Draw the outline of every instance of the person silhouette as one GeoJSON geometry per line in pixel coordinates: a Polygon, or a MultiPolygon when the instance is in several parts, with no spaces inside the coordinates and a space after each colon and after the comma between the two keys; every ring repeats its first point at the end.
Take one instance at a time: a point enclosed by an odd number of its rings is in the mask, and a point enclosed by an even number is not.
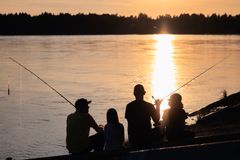
{"type": "Polygon", "coordinates": [[[160,105],[162,101],[163,100],[155,100],[156,106],[156,110],[154,106],[154,105],[148,102],[144,101],[144,96],[146,92],[142,84],[137,84],[134,88],[134,92],[135,100],[127,104],[125,114],[125,118],[127,119],[128,125],[128,138],[130,145],[134,148],[145,148],[151,145],[156,142],[159,142],[161,139],[161,135],[160,128],[159,126],[157,130],[153,128],[152,129],[151,118],[155,124],[159,124],[160,116],[160,105]]]}
{"type": "Polygon", "coordinates": [[[165,133],[168,140],[168,141],[175,142],[183,140],[185,138],[194,136],[193,133],[192,133],[185,131],[185,120],[187,119],[187,115],[188,115],[183,108],[182,97],[180,94],[176,93],[175,93],[170,96],[168,104],[170,108],[165,110],[163,114],[163,126],[165,129],[165,133]]]}
{"type": "Polygon", "coordinates": [[[104,137],[105,141],[104,146],[104,150],[108,151],[117,150],[122,150],[125,148],[123,147],[124,141],[124,127],[120,122],[119,124],[119,120],[117,112],[114,108],[109,108],[106,115],[107,121],[107,123],[104,128],[104,137]]]}
{"type": "Polygon", "coordinates": [[[67,148],[69,152],[69,153],[76,154],[88,152],[93,150],[96,151],[100,151],[103,149],[104,139],[103,132],[103,128],[97,125],[97,124],[93,118],[89,113],[89,103],[91,103],[91,101],[86,100],[88,99],[81,98],[76,101],[75,104],[76,111],[75,112],[68,115],[67,120],[67,127],[66,132],[67,130],[66,142],[67,148]],[[97,133],[97,134],[90,136],[89,135],[90,128],[94,128],[97,133]]]}

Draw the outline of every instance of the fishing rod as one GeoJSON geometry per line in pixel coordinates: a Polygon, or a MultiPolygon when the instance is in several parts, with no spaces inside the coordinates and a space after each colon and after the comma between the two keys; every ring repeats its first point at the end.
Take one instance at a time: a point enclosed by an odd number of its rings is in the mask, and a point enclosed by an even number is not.
{"type": "MultiPolygon", "coordinates": [[[[166,98],[177,91],[185,86],[191,82],[199,77],[213,68],[217,65],[221,63],[225,60],[230,57],[231,54],[229,54],[223,58],[208,68],[206,69],[202,72],[191,79],[176,89],[163,98],[162,99],[162,100],[166,98]]],[[[152,96],[152,97],[154,100],[156,99],[152,96]]]]}
{"type": "Polygon", "coordinates": [[[50,88],[63,98],[70,104],[75,107],[73,103],[71,102],[64,96],[60,93],[54,88],[41,78],[36,74],[26,67],[16,60],[11,57],[8,58],[26,70],[36,77],[50,88]]]}

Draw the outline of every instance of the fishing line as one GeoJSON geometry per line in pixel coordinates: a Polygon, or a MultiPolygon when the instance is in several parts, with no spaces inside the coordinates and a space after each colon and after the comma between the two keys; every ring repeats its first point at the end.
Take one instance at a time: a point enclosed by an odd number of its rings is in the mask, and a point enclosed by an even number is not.
{"type": "MultiPolygon", "coordinates": [[[[222,59],[218,61],[214,64],[208,68],[206,69],[202,72],[191,79],[176,89],[163,98],[162,99],[162,100],[166,98],[177,91],[185,86],[191,82],[199,77],[213,68],[217,65],[221,63],[225,60],[230,57],[231,54],[229,54],[223,58],[222,59]]],[[[153,95],[152,98],[154,99],[153,95]]]]}
{"type": "Polygon", "coordinates": [[[71,102],[64,96],[60,93],[54,88],[41,78],[36,74],[26,67],[16,60],[10,57],[8,58],[26,70],[36,77],[50,88],[63,98],[70,104],[73,106],[75,105],[71,102]]]}

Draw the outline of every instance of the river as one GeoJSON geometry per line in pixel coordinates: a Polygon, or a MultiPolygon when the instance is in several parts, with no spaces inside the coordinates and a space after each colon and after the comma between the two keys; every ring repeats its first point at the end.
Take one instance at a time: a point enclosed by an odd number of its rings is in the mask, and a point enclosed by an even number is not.
{"type": "MultiPolygon", "coordinates": [[[[190,113],[216,100],[220,99],[224,90],[231,94],[240,90],[240,69],[239,65],[240,55],[240,36],[234,35],[103,35],[99,36],[0,36],[0,143],[0,158],[12,157],[18,159],[41,157],[68,154],[65,147],[66,127],[66,116],[74,111],[74,108],[55,92],[30,73],[9,59],[11,57],[18,61],[40,77],[73,103],[79,98],[83,97],[93,101],[90,105],[90,112],[99,124],[106,124],[106,112],[108,108],[113,107],[117,109],[120,120],[124,125],[127,140],[127,124],[124,116],[126,104],[134,99],[133,92],[133,86],[139,83],[144,85],[146,91],[145,100],[153,103],[152,96],[161,99],[227,56],[226,59],[187,85],[177,91],[182,95],[185,110],[190,113]]],[[[167,106],[167,97],[161,107],[161,113],[167,106]]]]}

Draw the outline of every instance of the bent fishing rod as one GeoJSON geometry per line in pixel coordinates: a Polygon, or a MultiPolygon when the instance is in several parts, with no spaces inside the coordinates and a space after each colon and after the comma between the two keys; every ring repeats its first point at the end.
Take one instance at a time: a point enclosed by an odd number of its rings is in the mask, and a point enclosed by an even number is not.
{"type": "Polygon", "coordinates": [[[75,107],[73,103],[70,101],[64,96],[60,93],[54,88],[41,78],[36,74],[22,64],[16,60],[11,57],[8,58],[26,70],[36,77],[50,88],[63,98],[70,104],[74,107],[75,107]]]}
{"type": "MultiPolygon", "coordinates": [[[[230,57],[231,54],[228,54],[228,55],[224,57],[208,68],[206,69],[202,72],[191,79],[176,89],[163,98],[162,99],[162,100],[166,98],[180,89],[184,87],[194,80],[196,79],[207,72],[213,68],[217,65],[221,63],[225,60],[230,57]]],[[[155,100],[154,96],[151,97],[155,100]]]]}

